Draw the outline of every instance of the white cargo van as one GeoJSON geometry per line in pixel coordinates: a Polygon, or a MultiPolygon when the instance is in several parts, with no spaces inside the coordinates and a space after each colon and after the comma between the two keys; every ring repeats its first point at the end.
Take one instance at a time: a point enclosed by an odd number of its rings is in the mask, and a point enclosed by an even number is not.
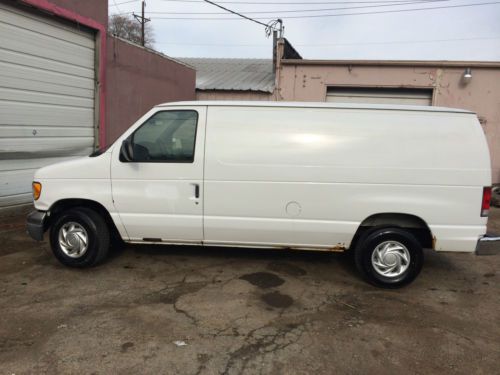
{"type": "Polygon", "coordinates": [[[423,265],[423,247],[441,251],[474,252],[478,242],[485,233],[491,192],[490,158],[484,134],[475,114],[465,110],[431,107],[356,105],[334,105],[319,103],[205,102],[173,102],[155,107],[136,122],[110,147],[87,157],[48,166],[37,171],[33,182],[35,211],[28,218],[28,232],[38,241],[49,228],[51,246],[56,257],[65,265],[78,267],[91,266],[104,259],[113,235],[130,243],[176,244],[321,250],[326,251],[353,251],[358,269],[367,280],[379,286],[396,287],[413,281],[423,265]]]}

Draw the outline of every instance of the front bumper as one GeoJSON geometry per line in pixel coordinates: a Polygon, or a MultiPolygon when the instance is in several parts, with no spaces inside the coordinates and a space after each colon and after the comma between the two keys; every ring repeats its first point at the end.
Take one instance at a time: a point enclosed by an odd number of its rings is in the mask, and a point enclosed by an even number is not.
{"type": "Polygon", "coordinates": [[[500,236],[486,234],[479,239],[477,243],[476,250],[476,255],[494,255],[500,253],[500,236]]]}
{"type": "Polygon", "coordinates": [[[32,211],[27,217],[27,232],[34,240],[39,241],[43,241],[43,235],[46,229],[47,218],[48,216],[46,212],[38,211],[32,211]]]}

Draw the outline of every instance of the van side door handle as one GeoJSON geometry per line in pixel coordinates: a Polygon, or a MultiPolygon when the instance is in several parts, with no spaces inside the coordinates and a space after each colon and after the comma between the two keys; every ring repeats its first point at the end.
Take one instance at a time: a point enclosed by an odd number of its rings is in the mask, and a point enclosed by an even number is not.
{"type": "Polygon", "coordinates": [[[199,198],[200,194],[200,189],[199,184],[194,184],[195,190],[195,198],[199,198]]]}

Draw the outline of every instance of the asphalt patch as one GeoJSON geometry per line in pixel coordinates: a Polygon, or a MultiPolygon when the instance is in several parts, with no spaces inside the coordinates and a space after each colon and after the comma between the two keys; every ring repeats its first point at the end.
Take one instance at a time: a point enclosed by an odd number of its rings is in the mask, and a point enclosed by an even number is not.
{"type": "Polygon", "coordinates": [[[251,284],[258,287],[262,289],[273,288],[282,285],[285,281],[285,280],[274,274],[266,272],[255,272],[257,273],[246,274],[240,277],[240,279],[247,281],[251,284]]]}
{"type": "Polygon", "coordinates": [[[268,293],[261,296],[261,299],[268,305],[272,307],[279,308],[286,308],[292,305],[294,301],[293,298],[288,295],[275,291],[275,292],[268,293]]]}
{"type": "Polygon", "coordinates": [[[126,342],[121,345],[121,352],[123,353],[127,352],[127,350],[134,346],[134,343],[130,342],[126,342]]]}

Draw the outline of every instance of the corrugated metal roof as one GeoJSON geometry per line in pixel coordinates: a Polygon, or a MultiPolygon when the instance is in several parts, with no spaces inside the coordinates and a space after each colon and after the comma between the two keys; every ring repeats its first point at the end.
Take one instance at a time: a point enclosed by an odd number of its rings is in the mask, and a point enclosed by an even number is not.
{"type": "Polygon", "coordinates": [[[270,59],[249,59],[227,58],[177,58],[196,69],[196,88],[200,90],[243,90],[252,91],[273,92],[275,79],[273,69],[273,61],[270,59]]]}

